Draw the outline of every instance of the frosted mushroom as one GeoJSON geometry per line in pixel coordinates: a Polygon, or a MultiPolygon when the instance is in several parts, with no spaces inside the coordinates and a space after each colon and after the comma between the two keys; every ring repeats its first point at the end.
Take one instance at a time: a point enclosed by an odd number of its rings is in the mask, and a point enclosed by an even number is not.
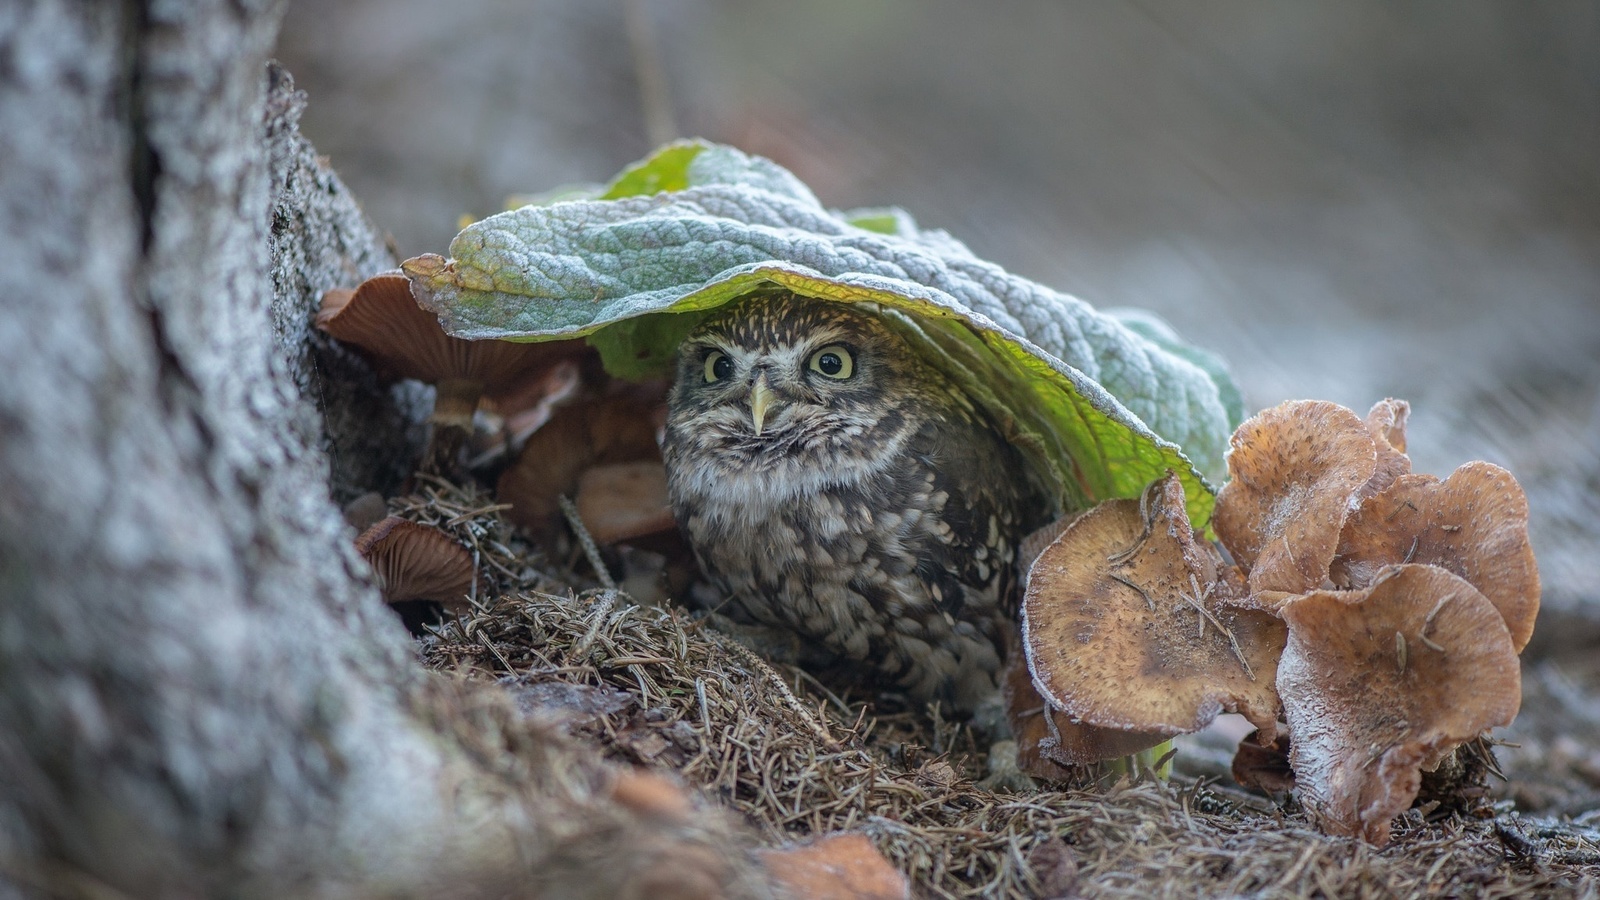
{"type": "Polygon", "coordinates": [[[1046,548],[1056,541],[1072,522],[1085,512],[1080,510],[1068,513],[1024,536],[1019,543],[1016,558],[1016,568],[1019,584],[1024,590],[1027,584],[1028,574],[1034,562],[1046,548]]]}
{"type": "Polygon", "coordinates": [[[1520,672],[1511,637],[1494,605],[1468,582],[1436,566],[1406,565],[1387,569],[1370,588],[1358,591],[1317,591],[1288,602],[1280,610],[1290,630],[1276,678],[1291,735],[1291,762],[1300,799],[1325,831],[1382,845],[1389,839],[1391,819],[1409,807],[1419,791],[1422,770],[1436,767],[1455,747],[1513,719],[1520,704],[1520,672]]]}
{"type": "Polygon", "coordinates": [[[392,604],[414,600],[435,600],[454,610],[464,609],[474,585],[476,572],[472,557],[468,550],[439,529],[391,516],[366,529],[356,540],[356,550],[369,562],[385,602],[392,604]]]}
{"type": "Polygon", "coordinates": [[[1528,537],[1528,508],[1525,494],[1512,475],[1503,468],[1480,460],[1464,464],[1442,482],[1430,475],[1401,475],[1390,487],[1364,501],[1346,522],[1331,573],[1338,586],[1363,587],[1371,583],[1385,567],[1405,563],[1437,565],[1463,578],[1479,590],[1502,614],[1518,653],[1530,640],[1540,600],[1540,581],[1535,558],[1528,537]]]}
{"type": "Polygon", "coordinates": [[[1243,714],[1271,741],[1276,729],[1278,705],[1272,677],[1284,639],[1283,624],[1269,613],[1230,604],[1218,592],[1226,583],[1216,551],[1196,539],[1185,514],[1182,484],[1171,474],[1151,486],[1140,500],[1109,500],[1080,517],[1033,563],[1023,605],[1023,638],[1035,686],[1054,707],[1089,725],[1169,735],[1199,730],[1225,710],[1243,714]]]}
{"type": "Polygon", "coordinates": [[[1325,401],[1293,401],[1268,409],[1242,424],[1234,433],[1226,460],[1232,480],[1219,491],[1212,523],[1220,540],[1248,571],[1251,593],[1276,592],[1295,594],[1323,587],[1352,498],[1375,475],[1377,460],[1376,442],[1366,423],[1347,408],[1325,401]]]}
{"type": "Polygon", "coordinates": [[[472,418],[481,396],[494,397],[511,392],[559,362],[584,352],[582,342],[520,343],[494,340],[470,341],[446,335],[435,316],[418,306],[412,296],[408,278],[397,270],[370,277],[354,290],[330,290],[325,294],[316,321],[318,327],[336,339],[359,348],[385,377],[415,379],[435,386],[436,396],[430,421],[434,431],[421,468],[430,471],[448,470],[472,428],[472,418]]]}
{"type": "Polygon", "coordinates": [[[1374,474],[1357,493],[1357,500],[1364,499],[1385,489],[1400,476],[1411,472],[1411,462],[1406,453],[1407,446],[1405,429],[1411,407],[1407,401],[1388,398],[1375,404],[1366,416],[1365,423],[1374,440],[1376,453],[1374,474]]]}
{"type": "Polygon", "coordinates": [[[1163,733],[1104,728],[1073,721],[1064,713],[1054,708],[1038,694],[1022,653],[1012,652],[1004,673],[1003,692],[1008,721],[1017,747],[1017,765],[1021,771],[1036,778],[1058,782],[1071,780],[1074,774],[1070,767],[1091,765],[1098,762],[1126,757],[1157,746],[1169,738],[1163,733]]]}

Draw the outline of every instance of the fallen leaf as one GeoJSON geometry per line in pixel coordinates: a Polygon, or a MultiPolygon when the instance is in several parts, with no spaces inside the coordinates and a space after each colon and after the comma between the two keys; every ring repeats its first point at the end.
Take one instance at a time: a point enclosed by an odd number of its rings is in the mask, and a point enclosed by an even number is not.
{"type": "Polygon", "coordinates": [[[670,823],[685,824],[692,818],[693,806],[689,796],[682,787],[662,776],[641,770],[619,772],[611,786],[611,796],[615,802],[638,815],[670,823]]]}
{"type": "Polygon", "coordinates": [[[760,856],[768,871],[797,897],[813,900],[907,900],[910,896],[910,888],[905,876],[891,865],[864,835],[856,833],[830,834],[807,844],[782,849],[761,851],[760,856]]]}

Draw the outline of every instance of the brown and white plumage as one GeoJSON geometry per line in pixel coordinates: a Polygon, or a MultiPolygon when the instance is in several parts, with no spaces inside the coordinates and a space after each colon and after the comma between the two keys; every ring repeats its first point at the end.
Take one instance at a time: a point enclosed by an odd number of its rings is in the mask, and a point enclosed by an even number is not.
{"type": "Polygon", "coordinates": [[[1021,535],[1045,513],[1018,453],[961,391],[919,357],[872,309],[769,291],[735,302],[698,328],[681,346],[664,447],[673,507],[705,571],[752,620],[794,631],[816,655],[872,673],[879,684],[967,712],[993,691],[1009,627],[1015,549],[1021,535]]]}

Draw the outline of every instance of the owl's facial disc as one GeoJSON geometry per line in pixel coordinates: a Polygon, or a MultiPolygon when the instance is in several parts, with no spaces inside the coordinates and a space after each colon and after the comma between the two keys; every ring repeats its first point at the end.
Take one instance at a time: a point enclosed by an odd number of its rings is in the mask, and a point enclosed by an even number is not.
{"type": "Polygon", "coordinates": [[[697,459],[720,473],[712,478],[744,477],[735,473],[773,473],[781,469],[832,471],[843,452],[864,442],[886,449],[902,438],[908,418],[899,410],[912,382],[910,348],[870,314],[840,303],[783,295],[758,295],[734,303],[690,334],[680,348],[678,374],[669,411],[668,443],[675,458],[697,459]]]}

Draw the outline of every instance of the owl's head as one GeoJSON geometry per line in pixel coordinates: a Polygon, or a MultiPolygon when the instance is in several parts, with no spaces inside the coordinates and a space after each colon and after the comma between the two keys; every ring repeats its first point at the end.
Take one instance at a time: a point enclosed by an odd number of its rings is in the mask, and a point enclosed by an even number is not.
{"type": "Polygon", "coordinates": [[[918,390],[920,367],[905,340],[874,316],[842,303],[799,297],[786,292],[756,294],[732,303],[691,333],[681,346],[668,420],[668,440],[678,451],[713,455],[728,464],[768,469],[804,459],[824,464],[833,453],[855,451],[901,438],[908,419],[902,408],[907,393],[918,390]]]}

